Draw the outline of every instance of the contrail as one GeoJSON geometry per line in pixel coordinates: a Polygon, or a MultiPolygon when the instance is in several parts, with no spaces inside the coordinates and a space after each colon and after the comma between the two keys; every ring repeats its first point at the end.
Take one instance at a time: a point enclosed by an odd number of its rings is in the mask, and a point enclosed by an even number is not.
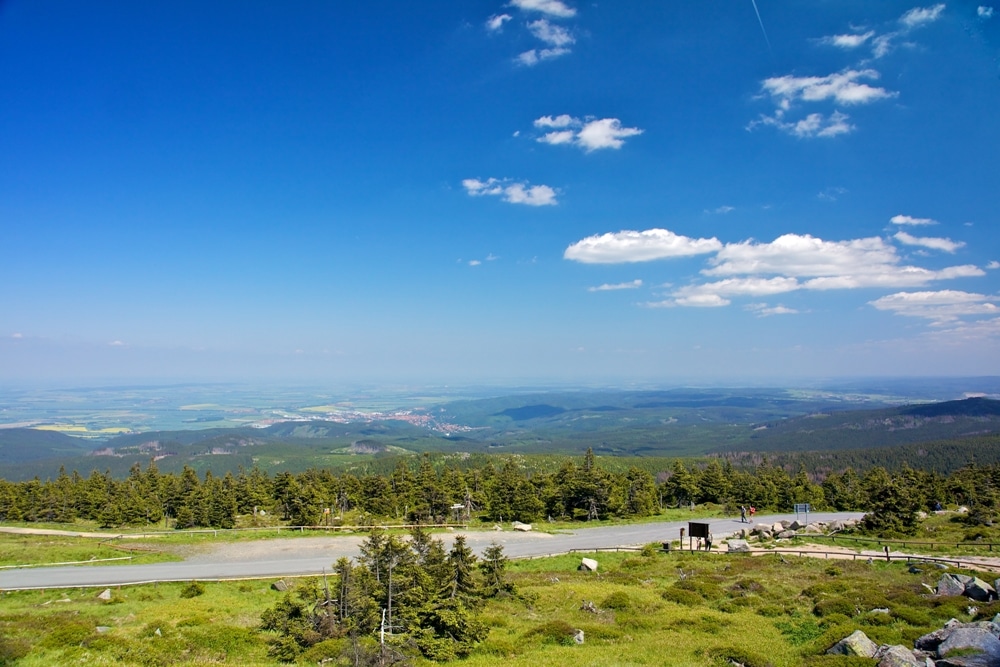
{"type": "Polygon", "coordinates": [[[770,52],[771,46],[768,38],[755,0],[751,0],[754,9],[764,37],[770,52]]]}

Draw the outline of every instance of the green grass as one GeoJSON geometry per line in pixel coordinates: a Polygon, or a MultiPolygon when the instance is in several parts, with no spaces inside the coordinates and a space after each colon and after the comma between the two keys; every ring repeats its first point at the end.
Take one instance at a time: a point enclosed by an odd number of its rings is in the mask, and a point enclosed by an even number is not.
{"type": "MultiPolygon", "coordinates": [[[[910,574],[903,563],[849,561],[675,552],[644,555],[633,552],[587,554],[600,562],[597,573],[577,571],[582,554],[512,562],[509,571],[517,593],[488,602],[480,612],[491,633],[460,665],[467,667],[495,665],[535,667],[605,665],[729,665],[731,659],[754,667],[786,667],[852,664],[824,656],[827,647],[859,628],[878,643],[912,645],[914,638],[938,628],[952,617],[970,621],[968,600],[927,596],[921,583],[935,585],[939,570],[910,574]],[[577,629],[584,630],[585,643],[577,646],[571,636],[577,629]]],[[[110,603],[97,599],[98,589],[0,593],[0,663],[35,666],[57,664],[132,665],[203,664],[276,665],[267,653],[268,634],[257,629],[261,613],[282,598],[265,580],[221,583],[187,582],[117,588],[110,603]]],[[[977,618],[991,618],[1000,608],[1000,603],[978,604],[977,618]]],[[[417,666],[434,664],[417,658],[417,666]]]]}
{"type": "MultiPolygon", "coordinates": [[[[142,551],[128,552],[103,544],[97,538],[84,538],[65,536],[27,535],[0,533],[0,566],[21,565],[34,565],[89,561],[93,560],[95,565],[101,565],[100,559],[120,558],[132,555],[131,564],[151,563],[180,560],[177,556],[164,552],[150,552],[142,551]]],[[[104,564],[121,564],[127,561],[112,561],[104,564]]],[[[126,547],[131,545],[125,542],[126,547]]]]}

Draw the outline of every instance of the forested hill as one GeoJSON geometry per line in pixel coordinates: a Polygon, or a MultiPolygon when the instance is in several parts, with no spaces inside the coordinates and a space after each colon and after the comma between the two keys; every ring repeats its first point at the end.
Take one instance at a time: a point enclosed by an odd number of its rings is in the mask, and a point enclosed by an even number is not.
{"type": "Polygon", "coordinates": [[[81,439],[68,436],[57,432],[27,428],[0,429],[0,466],[39,460],[62,458],[73,458],[85,455],[92,448],[81,439]]]}
{"type": "Polygon", "coordinates": [[[749,441],[720,448],[715,451],[810,451],[858,449],[1000,434],[1000,401],[979,397],[960,400],[876,410],[833,412],[828,411],[777,421],[768,422],[755,426],[749,441]]]}

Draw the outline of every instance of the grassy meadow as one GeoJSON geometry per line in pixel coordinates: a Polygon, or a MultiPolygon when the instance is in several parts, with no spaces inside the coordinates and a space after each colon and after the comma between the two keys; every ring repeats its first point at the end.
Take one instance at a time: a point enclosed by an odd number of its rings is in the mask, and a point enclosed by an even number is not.
{"type": "MultiPolygon", "coordinates": [[[[922,584],[934,585],[941,571],[929,565],[912,574],[903,563],[828,560],[790,557],[656,552],[650,549],[645,552],[593,554],[600,564],[598,573],[578,572],[579,555],[512,562],[510,574],[517,594],[488,602],[479,612],[491,632],[461,664],[470,667],[503,664],[510,666],[729,665],[731,659],[749,666],[849,665],[873,662],[823,655],[829,646],[859,627],[876,642],[912,645],[913,639],[944,624],[949,619],[991,618],[1000,604],[970,606],[968,599],[931,597],[922,584]],[[584,645],[573,641],[575,630],[584,630],[584,645]]],[[[110,601],[100,600],[96,589],[8,592],[0,594],[0,664],[35,666],[76,663],[94,665],[272,665],[281,664],[268,655],[270,634],[259,630],[260,615],[286,595],[270,589],[271,580],[218,583],[176,583],[115,588],[110,601]]],[[[334,664],[349,646],[348,639],[331,639],[315,645],[303,655],[302,662],[334,664]]],[[[415,657],[413,665],[434,664],[415,657]]]]}

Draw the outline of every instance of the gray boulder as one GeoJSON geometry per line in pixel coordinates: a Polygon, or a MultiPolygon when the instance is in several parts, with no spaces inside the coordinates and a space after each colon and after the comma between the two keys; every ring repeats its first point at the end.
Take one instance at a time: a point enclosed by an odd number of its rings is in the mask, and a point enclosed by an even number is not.
{"type": "Polygon", "coordinates": [[[581,629],[576,629],[574,636],[574,643],[583,645],[585,641],[584,631],[581,629]]]}
{"type": "Polygon", "coordinates": [[[846,522],[839,520],[835,520],[829,523],[829,528],[830,532],[838,532],[844,530],[846,527],[846,522]]]}
{"type": "Polygon", "coordinates": [[[271,589],[280,592],[284,592],[288,590],[288,584],[283,580],[278,580],[271,584],[271,589]]]}
{"type": "Polygon", "coordinates": [[[943,574],[937,583],[936,594],[939,596],[953,596],[964,595],[966,584],[957,578],[961,575],[943,574]]]}
{"type": "Polygon", "coordinates": [[[771,532],[775,533],[779,533],[785,530],[785,526],[780,522],[776,522],[770,528],[771,532]]]}
{"type": "Polygon", "coordinates": [[[809,533],[818,534],[822,534],[824,531],[824,527],[817,523],[811,523],[804,527],[804,532],[809,533]]]}
{"type": "Polygon", "coordinates": [[[944,641],[938,646],[937,650],[939,657],[947,657],[952,651],[962,651],[966,653],[970,650],[978,652],[992,658],[995,664],[1000,663],[1000,640],[985,627],[959,627],[953,629],[944,641]]]}
{"type": "Polygon", "coordinates": [[[992,586],[979,578],[973,578],[973,580],[965,584],[964,594],[968,597],[974,600],[982,602],[987,602],[997,597],[996,589],[992,586]]]}
{"type": "Polygon", "coordinates": [[[797,531],[802,529],[806,526],[797,519],[792,521],[788,524],[787,529],[797,531]]]}
{"type": "Polygon", "coordinates": [[[877,654],[879,647],[871,640],[867,636],[864,632],[857,630],[847,637],[839,641],[826,651],[827,654],[835,655],[856,656],[871,658],[877,654]]]}
{"type": "Polygon", "coordinates": [[[597,571],[598,567],[598,563],[596,560],[588,558],[582,558],[580,566],[576,569],[584,571],[597,571]]]}
{"type": "Polygon", "coordinates": [[[766,532],[771,532],[772,526],[768,524],[759,523],[755,524],[752,530],[753,533],[758,533],[758,534],[766,532]]]}
{"type": "Polygon", "coordinates": [[[97,597],[101,600],[106,601],[110,601],[112,598],[112,593],[110,589],[106,589],[100,593],[97,597]]]}
{"type": "Polygon", "coordinates": [[[785,530],[775,535],[779,539],[789,539],[794,538],[797,534],[795,530],[785,530]]]}
{"type": "Polygon", "coordinates": [[[728,551],[732,553],[750,553],[750,548],[746,540],[738,539],[731,539],[727,541],[728,551]]]}
{"type": "Polygon", "coordinates": [[[532,524],[528,524],[517,521],[514,521],[512,526],[515,531],[528,532],[532,530],[532,524]]]}
{"type": "Polygon", "coordinates": [[[876,658],[879,658],[878,667],[923,667],[927,664],[925,660],[918,660],[913,651],[901,645],[896,645],[881,648],[876,658]]]}

